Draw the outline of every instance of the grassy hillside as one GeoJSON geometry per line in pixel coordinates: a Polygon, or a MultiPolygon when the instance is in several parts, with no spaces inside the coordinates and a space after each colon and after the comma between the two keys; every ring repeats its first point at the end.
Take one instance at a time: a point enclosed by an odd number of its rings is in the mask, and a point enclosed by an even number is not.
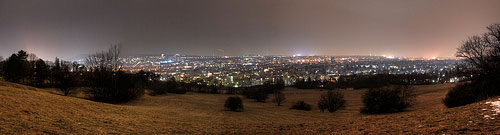
{"type": "Polygon", "coordinates": [[[110,134],[114,133],[131,134],[283,134],[411,134],[419,133],[430,134],[458,133],[475,134],[480,132],[488,134],[500,133],[500,121],[496,119],[485,119],[484,115],[492,112],[482,110],[490,107],[483,102],[457,108],[447,109],[442,105],[441,100],[451,85],[447,85],[417,86],[418,93],[417,104],[407,112],[381,115],[367,115],[358,113],[361,106],[361,96],[364,90],[346,90],[347,108],[334,113],[322,113],[315,107],[319,96],[324,91],[314,90],[302,90],[287,88],[285,92],[287,97],[284,106],[278,107],[271,102],[265,103],[254,102],[253,100],[244,99],[245,112],[234,112],[226,111],[223,107],[224,99],[231,95],[190,93],[182,95],[171,94],[162,96],[150,96],[146,95],[136,101],[118,105],[95,102],[75,97],[66,97],[51,89],[39,89],[0,81],[0,134],[110,134]],[[314,106],[312,111],[289,110],[290,105],[297,100],[303,100],[314,106]]]}

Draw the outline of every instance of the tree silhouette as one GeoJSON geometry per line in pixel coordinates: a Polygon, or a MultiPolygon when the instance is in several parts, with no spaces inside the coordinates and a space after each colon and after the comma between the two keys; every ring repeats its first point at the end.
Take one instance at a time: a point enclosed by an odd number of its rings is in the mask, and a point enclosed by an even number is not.
{"type": "Polygon", "coordinates": [[[12,54],[7,60],[4,64],[4,79],[8,81],[17,82],[19,83],[20,82],[24,83],[25,78],[30,74],[28,74],[29,68],[29,64],[27,60],[28,55],[27,54],[25,51],[21,50],[16,54],[12,54]]]}
{"type": "Polygon", "coordinates": [[[500,77],[500,24],[497,23],[487,26],[487,32],[481,35],[470,36],[467,40],[463,41],[461,46],[457,50],[456,56],[464,59],[465,62],[457,64],[456,74],[466,77],[470,77],[471,81],[464,84],[458,85],[448,92],[443,102],[448,107],[454,107],[468,104],[487,99],[492,96],[500,95],[500,77]]]}
{"type": "Polygon", "coordinates": [[[35,63],[34,78],[34,82],[35,86],[40,87],[44,85],[45,80],[47,80],[49,78],[50,72],[49,66],[41,59],[38,59],[35,63]]]}
{"type": "Polygon", "coordinates": [[[74,74],[69,71],[70,69],[68,65],[62,65],[61,69],[60,70],[56,72],[55,78],[56,82],[56,87],[60,89],[64,94],[66,96],[68,96],[73,88],[74,88],[76,83],[74,74]]]}
{"type": "Polygon", "coordinates": [[[0,76],[3,76],[4,71],[3,67],[4,69],[4,65],[5,61],[4,61],[2,56],[0,56],[0,76]]]}
{"type": "Polygon", "coordinates": [[[286,100],[285,95],[282,91],[283,90],[277,89],[275,89],[273,94],[274,98],[273,101],[278,105],[276,106],[281,106],[281,105],[285,100],[285,98],[286,100]]]}
{"type": "Polygon", "coordinates": [[[473,83],[484,83],[483,86],[489,86],[483,89],[487,90],[487,96],[491,94],[496,95],[500,94],[500,90],[497,89],[500,88],[498,83],[500,80],[499,75],[500,77],[500,24],[493,24],[487,27],[487,32],[481,35],[470,36],[467,40],[463,41],[462,45],[458,48],[456,56],[460,57],[465,59],[465,63],[459,64],[458,67],[458,73],[467,76],[473,75],[472,79],[473,83]]]}
{"type": "Polygon", "coordinates": [[[327,93],[325,93],[320,96],[320,100],[318,102],[318,107],[322,113],[324,110],[328,110],[330,112],[334,112],[345,107],[346,100],[344,100],[344,94],[339,90],[328,90],[327,93]]]}
{"type": "Polygon", "coordinates": [[[282,79],[278,79],[274,85],[274,90],[273,95],[274,97],[273,102],[274,102],[278,105],[276,106],[281,106],[282,103],[286,100],[285,96],[286,95],[282,92],[285,87],[284,81],[282,79]]]}
{"type": "Polygon", "coordinates": [[[119,102],[126,102],[138,98],[144,94],[144,90],[140,86],[138,82],[140,82],[139,77],[136,75],[125,73],[121,70],[122,64],[120,61],[120,50],[119,45],[112,45],[108,50],[100,53],[93,54],[86,58],[87,67],[90,71],[86,76],[87,86],[91,88],[91,92],[94,100],[105,102],[110,102],[114,103],[119,102]]]}

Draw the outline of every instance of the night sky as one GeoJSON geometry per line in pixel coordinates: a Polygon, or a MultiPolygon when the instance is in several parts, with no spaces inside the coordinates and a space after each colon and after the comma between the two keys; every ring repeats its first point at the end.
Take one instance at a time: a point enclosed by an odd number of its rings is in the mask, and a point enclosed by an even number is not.
{"type": "Polygon", "coordinates": [[[156,54],[165,53],[170,54],[215,55],[246,55],[250,54],[273,55],[291,55],[295,54],[310,55],[391,55],[417,57],[452,57],[461,41],[471,35],[485,32],[487,24],[500,23],[500,0],[348,0],[342,1],[324,0],[127,0],[0,0],[0,56],[6,57],[21,49],[37,54],[39,57],[50,60],[57,56],[64,59],[105,49],[112,44],[121,43],[124,55],[143,54],[156,54]]]}

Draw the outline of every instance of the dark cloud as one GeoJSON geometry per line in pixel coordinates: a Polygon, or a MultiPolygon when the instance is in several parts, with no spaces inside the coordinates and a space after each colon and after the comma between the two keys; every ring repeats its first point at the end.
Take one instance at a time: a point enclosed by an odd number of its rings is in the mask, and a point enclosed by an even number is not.
{"type": "Polygon", "coordinates": [[[487,25],[500,22],[500,0],[420,0],[416,1],[404,0],[345,0],[341,1],[323,0],[147,0],[0,0],[0,56],[6,56],[20,49],[24,49],[37,54],[43,58],[51,59],[57,56],[65,58],[98,51],[106,48],[112,43],[121,43],[125,54],[145,54],[174,53],[204,55],[211,55],[215,52],[230,55],[261,54],[266,55],[279,54],[288,55],[299,53],[305,55],[314,54],[318,55],[379,54],[426,57],[437,56],[451,57],[459,43],[469,35],[482,33],[487,25]]]}

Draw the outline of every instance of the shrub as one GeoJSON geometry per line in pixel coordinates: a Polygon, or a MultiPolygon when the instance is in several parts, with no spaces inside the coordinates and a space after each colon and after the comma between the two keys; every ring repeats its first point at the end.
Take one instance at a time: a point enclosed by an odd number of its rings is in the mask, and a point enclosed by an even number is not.
{"type": "Polygon", "coordinates": [[[333,112],[337,111],[337,110],[345,107],[346,100],[344,100],[344,95],[340,90],[336,90],[334,91],[330,90],[326,93],[322,94],[319,101],[318,102],[318,107],[322,113],[324,110],[328,110],[329,112],[333,112]]]}
{"type": "Polygon", "coordinates": [[[449,108],[461,106],[476,102],[481,100],[484,99],[482,95],[481,97],[481,92],[479,92],[480,88],[470,83],[465,83],[463,84],[458,84],[447,93],[445,98],[443,99],[443,103],[449,108]]]}
{"type": "Polygon", "coordinates": [[[309,111],[311,110],[311,106],[303,101],[299,101],[295,103],[290,109],[303,110],[309,111]]]}
{"type": "Polygon", "coordinates": [[[232,97],[228,97],[225,102],[224,107],[232,111],[238,112],[239,111],[243,111],[243,106],[242,99],[240,97],[234,96],[232,97]]]}
{"type": "Polygon", "coordinates": [[[416,95],[413,87],[404,85],[406,86],[395,86],[389,87],[391,86],[369,89],[363,96],[363,102],[364,106],[361,110],[362,113],[376,114],[379,113],[389,113],[400,112],[411,106],[414,102],[416,95]]]}

